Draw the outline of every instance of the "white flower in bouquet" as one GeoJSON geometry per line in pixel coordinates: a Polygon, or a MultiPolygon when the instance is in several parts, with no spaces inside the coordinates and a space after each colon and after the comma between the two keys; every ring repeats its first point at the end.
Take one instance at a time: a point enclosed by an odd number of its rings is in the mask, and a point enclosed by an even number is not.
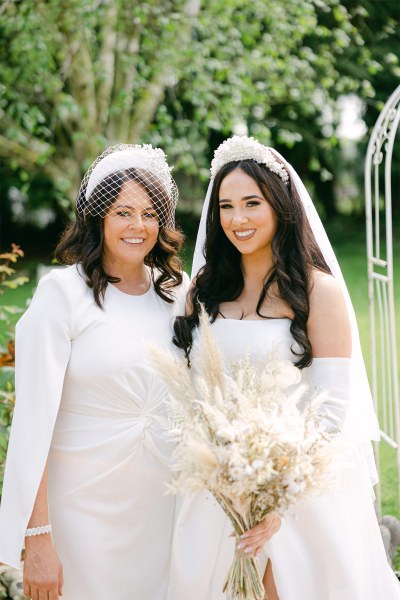
{"type": "MultiPolygon", "coordinates": [[[[203,310],[199,330],[199,354],[196,358],[196,369],[188,369],[184,361],[177,359],[153,346],[151,352],[158,371],[170,392],[170,415],[173,423],[172,434],[176,443],[173,468],[176,475],[168,489],[172,493],[209,489],[229,517],[238,536],[259,523],[272,511],[282,515],[293,507],[297,501],[313,490],[322,489],[329,480],[326,474],[332,451],[332,445],[321,431],[318,413],[319,398],[312,398],[302,402],[306,388],[301,383],[301,373],[290,361],[278,360],[273,357],[264,365],[256,365],[248,359],[232,364],[229,374],[225,369],[219,348],[213,336],[207,315],[203,310]],[[298,407],[302,404],[306,407],[302,411],[298,407]]],[[[262,600],[265,595],[257,559],[236,555],[223,588],[229,598],[243,600],[262,600]]]]}

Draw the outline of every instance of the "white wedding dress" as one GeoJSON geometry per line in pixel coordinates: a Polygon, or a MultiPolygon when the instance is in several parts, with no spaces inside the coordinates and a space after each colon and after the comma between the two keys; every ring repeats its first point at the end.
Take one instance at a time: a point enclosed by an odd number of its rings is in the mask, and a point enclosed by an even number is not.
{"type": "MultiPolygon", "coordinates": [[[[365,452],[359,444],[353,442],[346,446],[344,461],[337,462],[343,474],[337,479],[336,487],[322,494],[305,499],[297,506],[295,516],[283,517],[281,528],[265,546],[265,555],[260,557],[261,568],[265,565],[267,556],[271,559],[279,600],[400,600],[400,585],[387,561],[373,505],[368,465],[364,457],[365,452]]],[[[222,590],[224,579],[234,554],[234,543],[231,537],[232,527],[222,510],[207,492],[180,497],[173,540],[170,583],[168,600],[226,600],[222,590]]],[[[232,362],[249,356],[258,361],[267,360],[271,352],[281,358],[294,360],[290,348],[293,342],[289,319],[249,320],[221,319],[213,324],[212,329],[222,351],[227,369],[232,362]]],[[[306,368],[302,375],[306,382],[309,374],[306,368]]]]}
{"type": "Polygon", "coordinates": [[[170,479],[171,446],[166,433],[165,389],[149,362],[147,342],[151,342],[172,352],[172,323],[176,315],[183,314],[188,278],[177,292],[177,301],[169,305],[157,295],[152,284],[147,293],[139,296],[128,295],[109,284],[105,294],[104,311],[95,304],[92,291],[74,267],[53,271],[42,279],[29,308],[17,326],[17,400],[11,434],[0,514],[0,561],[18,567],[21,547],[47,456],[49,467],[49,506],[55,546],[64,568],[64,600],[165,600],[168,586],[170,553],[176,497],[164,495],[166,482],[170,479]]]}

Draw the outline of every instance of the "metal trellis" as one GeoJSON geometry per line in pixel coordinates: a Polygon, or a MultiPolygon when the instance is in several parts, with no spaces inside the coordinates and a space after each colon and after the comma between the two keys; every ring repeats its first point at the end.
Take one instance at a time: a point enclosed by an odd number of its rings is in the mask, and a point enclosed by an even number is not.
{"type": "MultiPolygon", "coordinates": [[[[374,127],[368,146],[365,165],[365,188],[367,240],[368,283],[371,347],[371,376],[372,392],[381,430],[381,439],[396,450],[398,498],[400,503],[400,419],[398,362],[396,338],[393,254],[392,187],[392,161],[394,142],[399,131],[400,111],[400,86],[398,86],[386,103],[374,127]],[[382,175],[384,175],[383,191],[381,187],[382,175]]],[[[377,512],[381,514],[381,489],[379,484],[376,490],[377,512]]],[[[375,443],[375,456],[379,473],[379,445],[375,443]]]]}

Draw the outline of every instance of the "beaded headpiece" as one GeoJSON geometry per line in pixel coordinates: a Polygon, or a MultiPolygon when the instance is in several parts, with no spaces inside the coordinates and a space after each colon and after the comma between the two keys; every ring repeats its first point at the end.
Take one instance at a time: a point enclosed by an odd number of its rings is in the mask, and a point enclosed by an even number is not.
{"type": "Polygon", "coordinates": [[[77,213],[103,217],[110,214],[122,214],[120,210],[115,213],[116,207],[120,204],[116,201],[125,184],[131,183],[125,187],[124,200],[136,199],[135,206],[128,207],[124,214],[125,219],[133,219],[138,213],[146,220],[150,218],[156,219],[160,225],[174,228],[174,215],[178,197],[177,187],[171,175],[171,169],[167,163],[165,153],[159,148],[154,148],[149,144],[140,145],[120,144],[108,148],[91,164],[82,181],[77,199],[77,213]]]}
{"type": "Polygon", "coordinates": [[[278,175],[286,185],[289,181],[289,175],[282,163],[278,161],[270,149],[251,137],[235,135],[222,143],[214,153],[214,158],[211,164],[211,177],[213,178],[224,165],[231,162],[250,159],[260,164],[264,164],[274,173],[278,175]]]}

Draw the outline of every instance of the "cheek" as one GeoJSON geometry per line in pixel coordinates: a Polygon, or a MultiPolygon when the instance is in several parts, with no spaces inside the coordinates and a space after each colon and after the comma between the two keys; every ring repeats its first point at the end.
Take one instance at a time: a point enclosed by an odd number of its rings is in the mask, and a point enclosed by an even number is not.
{"type": "Polygon", "coordinates": [[[112,224],[108,218],[107,217],[104,219],[103,228],[103,238],[104,244],[108,244],[113,236],[113,229],[112,224]]]}
{"type": "Polygon", "coordinates": [[[269,208],[267,209],[269,210],[265,210],[259,213],[257,221],[267,229],[274,232],[276,231],[276,227],[277,221],[276,216],[273,210],[269,208]]]}
{"type": "Polygon", "coordinates": [[[147,234],[150,240],[155,243],[157,240],[160,228],[159,227],[158,223],[154,221],[152,222],[150,222],[150,221],[146,223],[146,228],[147,234]]]}
{"type": "Polygon", "coordinates": [[[227,213],[227,211],[224,211],[220,210],[219,214],[220,220],[220,224],[223,231],[226,231],[229,221],[229,216],[227,213]]]}
{"type": "Polygon", "coordinates": [[[157,237],[160,229],[158,222],[154,221],[149,223],[149,230],[151,233],[153,235],[157,237]]]}

